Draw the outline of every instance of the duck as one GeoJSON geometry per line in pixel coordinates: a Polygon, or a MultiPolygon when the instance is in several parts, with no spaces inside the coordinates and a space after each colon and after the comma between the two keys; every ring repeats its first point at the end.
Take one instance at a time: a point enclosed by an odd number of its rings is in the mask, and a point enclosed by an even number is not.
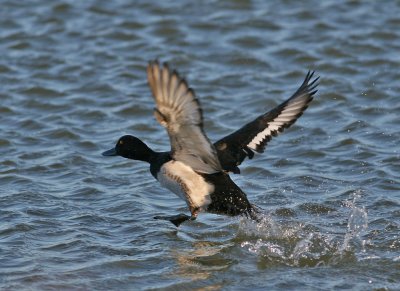
{"type": "Polygon", "coordinates": [[[314,77],[314,71],[309,71],[301,85],[292,96],[271,110],[259,116],[239,129],[214,143],[211,142],[205,133],[203,125],[203,115],[201,105],[194,91],[176,70],[171,70],[167,62],[160,65],[157,59],[149,62],[147,68],[147,80],[156,105],[154,115],[159,124],[165,128],[169,137],[171,147],[170,151],[159,152],[153,150],[140,139],[132,135],[125,135],[119,138],[114,147],[102,153],[103,156],[119,156],[129,159],[147,162],[150,166],[150,173],[159,183],[185,201],[188,207],[190,215],[182,213],[176,215],[162,216],[154,216],[155,219],[170,221],[178,228],[184,221],[194,221],[200,212],[207,212],[221,215],[236,216],[241,215],[256,221],[261,221],[261,208],[249,202],[247,196],[237,184],[230,177],[231,173],[240,174],[239,166],[246,158],[252,159],[256,153],[263,153],[268,142],[295,122],[303,113],[313,99],[317,89],[319,77],[314,77]]]}

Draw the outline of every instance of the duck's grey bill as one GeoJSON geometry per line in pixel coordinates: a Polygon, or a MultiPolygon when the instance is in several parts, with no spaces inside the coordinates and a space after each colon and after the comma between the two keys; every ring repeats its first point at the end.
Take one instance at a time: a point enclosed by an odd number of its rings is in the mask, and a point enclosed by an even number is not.
{"type": "Polygon", "coordinates": [[[117,156],[117,152],[116,152],[115,148],[113,148],[111,149],[106,151],[101,154],[104,156],[117,156]]]}

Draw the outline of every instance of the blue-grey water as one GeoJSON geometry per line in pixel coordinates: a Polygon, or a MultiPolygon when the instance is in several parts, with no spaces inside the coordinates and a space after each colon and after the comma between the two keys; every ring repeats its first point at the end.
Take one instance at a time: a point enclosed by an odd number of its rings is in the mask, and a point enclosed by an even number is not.
{"type": "Polygon", "coordinates": [[[400,290],[400,1],[245,1],[145,1],[1,0],[0,8],[0,290],[165,290],[344,290],[400,290]],[[168,62],[184,76],[195,90],[203,106],[206,131],[211,140],[216,141],[292,95],[310,68],[321,77],[318,94],[303,116],[287,131],[269,143],[265,153],[242,165],[242,175],[232,175],[233,180],[247,193],[250,200],[265,210],[264,220],[257,224],[244,219],[205,214],[177,229],[169,222],[153,220],[154,215],[170,215],[188,211],[184,202],[160,186],[149,173],[147,165],[140,162],[100,156],[123,134],[135,134],[156,150],[169,150],[167,133],[153,118],[154,105],[147,85],[145,69],[148,61],[156,58],[168,62]]]}

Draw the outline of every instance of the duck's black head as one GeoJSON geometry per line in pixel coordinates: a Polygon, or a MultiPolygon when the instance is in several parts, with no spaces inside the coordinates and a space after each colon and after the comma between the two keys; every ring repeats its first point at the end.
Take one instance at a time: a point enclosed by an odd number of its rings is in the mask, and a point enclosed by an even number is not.
{"type": "Polygon", "coordinates": [[[136,137],[129,135],[125,135],[120,138],[117,142],[115,147],[109,150],[102,153],[103,156],[121,156],[129,159],[140,160],[149,162],[150,157],[153,152],[146,144],[136,137]]]}

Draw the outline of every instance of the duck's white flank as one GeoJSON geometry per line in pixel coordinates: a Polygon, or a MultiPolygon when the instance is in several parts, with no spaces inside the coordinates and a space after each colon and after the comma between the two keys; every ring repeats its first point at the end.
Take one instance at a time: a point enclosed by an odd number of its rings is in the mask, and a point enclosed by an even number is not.
{"type": "Polygon", "coordinates": [[[157,179],[163,187],[168,189],[187,202],[188,205],[195,208],[199,208],[204,211],[211,202],[210,194],[214,192],[214,186],[206,182],[202,176],[198,174],[190,167],[179,161],[171,161],[164,164],[161,168],[157,176],[157,179]]]}

